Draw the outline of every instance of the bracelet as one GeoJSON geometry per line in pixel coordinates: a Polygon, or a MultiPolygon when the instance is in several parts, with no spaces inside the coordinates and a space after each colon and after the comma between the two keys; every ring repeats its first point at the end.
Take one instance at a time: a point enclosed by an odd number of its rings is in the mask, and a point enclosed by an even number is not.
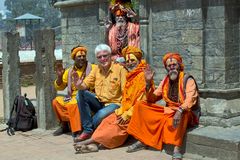
{"type": "Polygon", "coordinates": [[[184,109],[180,106],[177,110],[182,114],[184,111],[184,109]]]}

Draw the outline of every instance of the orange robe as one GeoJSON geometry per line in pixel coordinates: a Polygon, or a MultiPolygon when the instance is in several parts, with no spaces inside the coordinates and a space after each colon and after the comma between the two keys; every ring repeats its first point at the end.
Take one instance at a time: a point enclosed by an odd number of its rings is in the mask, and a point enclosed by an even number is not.
{"type": "MultiPolygon", "coordinates": [[[[69,122],[70,124],[71,130],[72,132],[76,132],[81,130],[81,126],[80,115],[77,102],[69,102],[64,104],[64,102],[61,103],[60,97],[56,97],[52,102],[53,109],[56,114],[57,117],[60,122],[69,122]]],[[[74,96],[74,100],[71,101],[76,101],[75,97],[74,96]]]]}
{"type": "Polygon", "coordinates": [[[154,89],[150,89],[151,93],[147,94],[148,99],[152,98],[153,96],[160,97],[166,102],[166,107],[145,101],[140,101],[135,105],[133,114],[130,122],[128,126],[127,132],[132,135],[137,139],[147,145],[157,149],[162,150],[163,144],[171,144],[177,146],[181,146],[186,130],[189,125],[195,125],[198,123],[196,118],[191,109],[191,108],[197,101],[198,94],[195,82],[193,79],[188,79],[185,92],[186,96],[184,95],[183,88],[183,79],[184,73],[180,72],[179,78],[179,82],[178,91],[179,102],[174,102],[168,98],[169,91],[169,77],[167,76],[160,84],[158,88],[154,92],[154,89]],[[173,128],[173,117],[175,113],[179,106],[183,107],[185,110],[182,116],[181,122],[177,128],[173,128]]]}
{"type": "Polygon", "coordinates": [[[142,99],[145,91],[145,82],[143,69],[146,67],[146,62],[142,61],[135,70],[132,71],[128,73],[126,79],[126,83],[123,92],[123,97],[121,105],[122,106],[118,109],[114,111],[116,112],[112,114],[103,120],[102,122],[95,131],[92,137],[93,140],[103,145],[108,148],[114,148],[119,146],[123,144],[127,138],[128,137],[127,128],[128,124],[122,125],[118,124],[117,121],[117,117],[120,116],[125,120],[130,119],[132,115],[133,109],[133,107],[137,101],[137,100],[142,99]]]}

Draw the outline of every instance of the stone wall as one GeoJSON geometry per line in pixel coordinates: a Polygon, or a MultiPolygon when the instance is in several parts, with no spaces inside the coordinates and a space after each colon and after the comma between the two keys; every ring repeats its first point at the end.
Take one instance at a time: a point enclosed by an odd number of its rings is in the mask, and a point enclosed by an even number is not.
{"type": "Polygon", "coordinates": [[[171,1],[162,0],[160,1],[152,1],[152,43],[153,65],[156,70],[156,81],[161,80],[165,74],[165,70],[162,63],[162,59],[163,55],[167,52],[178,52],[182,54],[184,60],[185,68],[189,72],[194,75],[199,84],[204,84],[203,71],[203,30],[202,13],[201,4],[197,1],[192,2],[190,6],[182,0],[177,2],[171,1]]]}
{"type": "Polygon", "coordinates": [[[79,44],[84,45],[88,48],[88,58],[90,62],[94,62],[95,60],[94,50],[96,46],[96,45],[100,43],[100,34],[104,34],[100,32],[99,28],[98,9],[98,5],[95,1],[89,3],[84,3],[84,5],[79,5],[79,3],[76,3],[72,5],[66,5],[68,6],[63,5],[63,8],[61,8],[62,17],[61,21],[62,33],[63,53],[63,61],[66,66],[70,66],[68,65],[74,62],[70,59],[70,57],[71,49],[75,46],[79,44]]]}

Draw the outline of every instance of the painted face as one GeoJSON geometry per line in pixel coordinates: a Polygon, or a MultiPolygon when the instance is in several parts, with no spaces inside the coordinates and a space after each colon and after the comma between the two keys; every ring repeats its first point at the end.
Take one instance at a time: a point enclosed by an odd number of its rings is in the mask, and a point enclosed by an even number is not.
{"type": "Polygon", "coordinates": [[[75,63],[75,67],[76,65],[79,69],[80,68],[85,64],[87,60],[86,57],[86,53],[84,52],[78,51],[80,52],[77,52],[74,59],[75,63]]]}
{"type": "Polygon", "coordinates": [[[106,68],[110,66],[111,62],[111,57],[108,51],[102,51],[98,52],[96,57],[100,66],[104,68],[106,68]]]}
{"type": "Polygon", "coordinates": [[[166,62],[166,69],[168,72],[168,74],[171,80],[173,80],[173,81],[177,79],[179,72],[179,70],[180,68],[177,60],[173,58],[169,58],[166,62]]]}
{"type": "Polygon", "coordinates": [[[117,26],[121,26],[126,24],[127,22],[127,20],[125,16],[116,16],[115,18],[116,24],[117,26]]]}
{"type": "Polygon", "coordinates": [[[134,54],[128,54],[126,57],[126,67],[129,72],[133,70],[138,66],[139,62],[139,61],[134,54]]]}

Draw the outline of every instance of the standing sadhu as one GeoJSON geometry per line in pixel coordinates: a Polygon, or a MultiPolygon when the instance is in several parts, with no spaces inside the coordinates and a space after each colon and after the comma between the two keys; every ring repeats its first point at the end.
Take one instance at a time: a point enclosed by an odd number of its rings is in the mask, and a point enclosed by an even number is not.
{"type": "Polygon", "coordinates": [[[112,51],[112,59],[117,61],[123,57],[121,53],[122,49],[128,46],[140,47],[140,27],[139,23],[132,23],[130,18],[133,16],[136,16],[136,13],[132,10],[131,5],[131,1],[127,0],[128,1],[116,0],[112,0],[109,8],[111,12],[114,16],[114,19],[115,23],[109,28],[109,32],[108,36],[109,46],[111,47],[112,51]]]}
{"type": "Polygon", "coordinates": [[[98,151],[98,146],[97,148],[96,142],[106,147],[111,149],[119,146],[123,144],[128,137],[127,128],[129,122],[131,118],[134,106],[137,100],[143,99],[145,91],[145,86],[144,71],[146,67],[146,64],[144,60],[142,60],[142,52],[139,48],[128,46],[121,51],[123,55],[126,60],[126,67],[129,72],[126,77],[126,83],[123,92],[122,97],[121,107],[115,110],[115,113],[113,113],[105,119],[102,122],[95,131],[90,139],[75,144],[75,149],[80,152],[83,153],[89,152],[98,151]]]}
{"type": "Polygon", "coordinates": [[[138,150],[146,145],[150,146],[157,149],[162,150],[163,148],[163,144],[169,144],[174,145],[173,159],[176,160],[182,159],[182,155],[180,149],[187,127],[199,124],[198,123],[199,113],[199,96],[197,86],[193,77],[188,75],[184,73],[184,67],[181,56],[177,53],[167,53],[163,58],[163,62],[166,69],[168,73],[167,75],[160,84],[158,88],[155,91],[151,84],[153,77],[154,73],[149,69],[145,73],[145,77],[147,89],[147,101],[140,101],[135,105],[133,114],[127,130],[129,134],[133,135],[139,141],[128,147],[127,152],[133,152],[138,150]],[[162,99],[166,102],[166,106],[161,106],[153,103],[160,99],[162,99]]]}
{"type": "Polygon", "coordinates": [[[65,70],[62,65],[63,64],[58,64],[56,67],[57,78],[54,83],[55,89],[59,91],[59,90],[63,90],[67,87],[68,94],[64,97],[62,96],[58,96],[53,100],[52,105],[54,112],[55,112],[58,119],[60,121],[61,127],[54,132],[53,135],[57,136],[62,134],[68,131],[68,123],[70,123],[70,128],[74,135],[75,135],[81,130],[81,126],[80,115],[77,103],[76,96],[77,92],[77,88],[74,86],[72,76],[72,72],[75,71],[78,75],[79,80],[83,82],[84,79],[90,72],[94,66],[91,64],[87,62],[86,56],[87,52],[87,48],[83,46],[77,46],[71,50],[71,57],[74,61],[74,65],[71,67],[65,70]]]}

